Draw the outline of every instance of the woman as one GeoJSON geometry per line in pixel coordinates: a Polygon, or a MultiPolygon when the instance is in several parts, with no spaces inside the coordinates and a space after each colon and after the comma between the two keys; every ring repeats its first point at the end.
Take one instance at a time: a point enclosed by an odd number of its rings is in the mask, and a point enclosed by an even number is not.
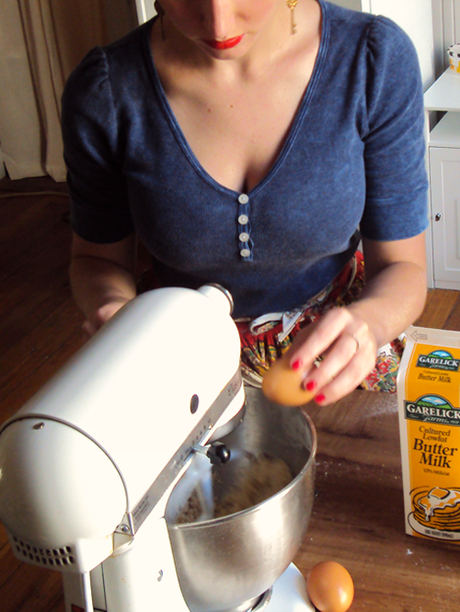
{"type": "Polygon", "coordinates": [[[71,272],[73,292],[86,318],[84,329],[91,335],[136,294],[135,269],[137,235],[152,254],[155,273],[160,285],[196,286],[217,281],[232,293],[242,338],[244,371],[263,369],[297,337],[289,355],[292,368],[302,371],[305,387],[315,393],[318,404],[327,405],[355,389],[374,368],[378,348],[395,339],[422,312],[426,290],[424,231],[427,225],[422,96],[417,57],[408,37],[388,19],[350,11],[318,0],[161,0],[158,17],[109,47],[92,51],[69,79],[63,99],[63,129],[74,233],[71,272]],[[362,257],[355,253],[361,238],[366,270],[366,283],[363,289],[362,257]]]}

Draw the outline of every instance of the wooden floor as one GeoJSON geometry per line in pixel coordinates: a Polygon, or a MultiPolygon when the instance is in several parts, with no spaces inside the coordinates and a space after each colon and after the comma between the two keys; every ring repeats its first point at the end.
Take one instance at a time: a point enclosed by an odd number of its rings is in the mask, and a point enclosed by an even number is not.
{"type": "MultiPolygon", "coordinates": [[[[45,178],[12,182],[4,178],[0,184],[0,423],[4,422],[54,374],[81,346],[83,339],[80,326],[82,319],[73,302],[70,292],[68,277],[70,228],[68,218],[66,187],[45,178]]],[[[61,580],[59,573],[19,563],[11,553],[4,529],[0,524],[0,612],[63,612],[61,580]]],[[[418,323],[423,326],[454,330],[460,330],[460,292],[434,290],[429,292],[426,308],[418,323]]]]}

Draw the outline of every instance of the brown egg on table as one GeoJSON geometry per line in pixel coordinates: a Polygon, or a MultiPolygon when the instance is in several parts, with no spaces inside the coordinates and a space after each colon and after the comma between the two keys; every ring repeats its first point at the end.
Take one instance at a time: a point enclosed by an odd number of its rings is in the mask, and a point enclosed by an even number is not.
{"type": "Polygon", "coordinates": [[[308,403],[314,397],[314,393],[310,392],[303,388],[302,383],[302,373],[291,368],[288,357],[284,356],[277,360],[271,367],[264,376],[262,384],[262,390],[264,394],[269,400],[282,405],[289,406],[299,406],[308,403]]]}
{"type": "Polygon", "coordinates": [[[319,612],[346,612],[350,607],[352,603],[354,595],[354,586],[353,581],[348,571],[340,564],[334,561],[324,561],[314,566],[310,572],[307,579],[307,592],[310,599],[319,612]]]}

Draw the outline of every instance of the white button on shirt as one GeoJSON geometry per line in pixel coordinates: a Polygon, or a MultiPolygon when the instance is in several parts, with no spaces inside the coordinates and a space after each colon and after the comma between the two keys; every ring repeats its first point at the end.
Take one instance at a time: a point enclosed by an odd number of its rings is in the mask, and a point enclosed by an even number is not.
{"type": "Polygon", "coordinates": [[[239,252],[241,258],[247,261],[251,261],[253,257],[253,253],[252,252],[253,246],[249,231],[249,196],[242,192],[238,197],[239,208],[237,217],[239,228],[238,238],[239,242],[239,252]]]}

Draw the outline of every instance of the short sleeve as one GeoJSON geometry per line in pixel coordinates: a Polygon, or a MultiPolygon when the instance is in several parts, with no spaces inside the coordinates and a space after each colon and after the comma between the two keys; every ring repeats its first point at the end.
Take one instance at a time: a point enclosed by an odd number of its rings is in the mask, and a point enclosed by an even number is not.
{"type": "Polygon", "coordinates": [[[427,194],[428,190],[425,155],[423,94],[418,57],[411,41],[399,26],[384,17],[376,17],[371,23],[368,35],[367,68],[368,74],[366,94],[367,106],[367,128],[363,137],[366,175],[366,205],[360,228],[363,236],[376,240],[398,240],[412,237],[424,232],[428,223],[427,194]]]}
{"type": "Polygon", "coordinates": [[[129,207],[126,182],[123,175],[119,128],[111,92],[107,59],[103,50],[98,47],[88,54],[83,61],[70,76],[66,84],[62,100],[62,129],[64,145],[64,156],[67,167],[67,177],[71,203],[70,215],[72,227],[77,234],[90,242],[103,243],[112,243],[127,237],[134,229],[129,207]]]}

